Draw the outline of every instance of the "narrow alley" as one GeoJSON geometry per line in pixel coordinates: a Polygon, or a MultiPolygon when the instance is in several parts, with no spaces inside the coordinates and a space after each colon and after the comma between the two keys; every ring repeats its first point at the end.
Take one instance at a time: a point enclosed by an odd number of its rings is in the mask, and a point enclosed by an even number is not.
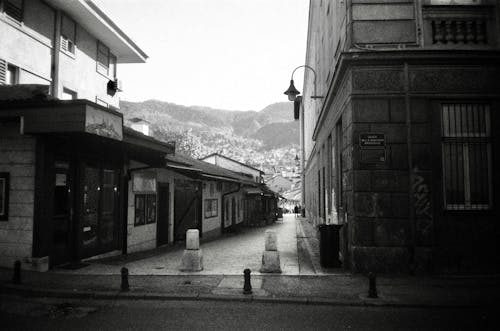
{"type": "MultiPolygon", "coordinates": [[[[278,240],[278,249],[280,256],[282,275],[307,275],[324,272],[318,268],[319,261],[312,262],[310,258],[315,256],[307,249],[312,244],[303,244],[307,238],[302,228],[307,225],[303,219],[297,218],[292,214],[285,214],[283,220],[264,227],[241,228],[237,233],[228,233],[219,239],[199,244],[202,250],[204,270],[197,272],[180,272],[180,266],[184,247],[182,243],[172,247],[163,247],[150,251],[90,261],[82,264],[82,268],[71,270],[56,267],[52,272],[61,273],[97,275],[107,275],[120,274],[121,267],[126,267],[131,275],[179,275],[188,274],[211,275],[241,275],[244,269],[249,268],[256,275],[260,274],[259,270],[261,266],[262,256],[264,249],[264,238],[266,230],[272,230],[276,232],[278,240]]],[[[311,241],[316,239],[311,237],[311,241]]]]}

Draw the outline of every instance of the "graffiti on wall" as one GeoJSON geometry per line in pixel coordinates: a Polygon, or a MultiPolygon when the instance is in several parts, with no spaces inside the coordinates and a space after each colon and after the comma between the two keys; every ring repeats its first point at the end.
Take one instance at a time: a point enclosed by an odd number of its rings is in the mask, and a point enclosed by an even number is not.
{"type": "Polygon", "coordinates": [[[417,225],[419,232],[425,235],[429,233],[431,229],[432,223],[432,218],[431,191],[428,184],[426,182],[425,178],[420,171],[418,167],[413,168],[413,183],[412,187],[413,191],[413,200],[415,215],[419,221],[417,225]]]}

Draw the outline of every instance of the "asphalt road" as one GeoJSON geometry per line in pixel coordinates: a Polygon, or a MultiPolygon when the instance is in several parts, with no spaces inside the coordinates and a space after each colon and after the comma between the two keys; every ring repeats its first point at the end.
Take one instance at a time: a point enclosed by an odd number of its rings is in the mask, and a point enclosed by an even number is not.
{"type": "Polygon", "coordinates": [[[498,330],[494,326],[496,310],[492,308],[484,309],[475,308],[435,309],[382,307],[378,308],[370,307],[319,306],[290,304],[273,304],[209,301],[143,301],[139,300],[103,301],[88,300],[84,301],[76,301],[57,299],[35,299],[0,296],[0,329],[5,330],[183,330],[490,330],[498,330]]]}

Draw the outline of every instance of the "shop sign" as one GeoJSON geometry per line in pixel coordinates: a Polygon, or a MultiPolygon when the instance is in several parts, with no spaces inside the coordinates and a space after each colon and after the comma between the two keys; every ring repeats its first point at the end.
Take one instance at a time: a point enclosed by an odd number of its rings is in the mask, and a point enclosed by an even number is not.
{"type": "Polygon", "coordinates": [[[118,140],[122,141],[123,137],[122,122],[122,118],[118,115],[101,110],[96,108],[90,107],[86,107],[85,126],[85,132],[101,136],[118,140]]]}

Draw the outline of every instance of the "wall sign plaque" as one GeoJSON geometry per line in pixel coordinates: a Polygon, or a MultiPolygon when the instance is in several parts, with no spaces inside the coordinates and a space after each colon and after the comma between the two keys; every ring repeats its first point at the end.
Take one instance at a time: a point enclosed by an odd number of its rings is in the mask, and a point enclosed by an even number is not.
{"type": "Polygon", "coordinates": [[[381,133],[360,133],[359,137],[359,141],[360,147],[365,148],[385,148],[386,142],[385,138],[385,134],[381,133]]]}
{"type": "Polygon", "coordinates": [[[360,162],[368,164],[378,164],[386,162],[386,141],[384,133],[360,133],[359,135],[360,157],[361,155],[360,162]]]}

